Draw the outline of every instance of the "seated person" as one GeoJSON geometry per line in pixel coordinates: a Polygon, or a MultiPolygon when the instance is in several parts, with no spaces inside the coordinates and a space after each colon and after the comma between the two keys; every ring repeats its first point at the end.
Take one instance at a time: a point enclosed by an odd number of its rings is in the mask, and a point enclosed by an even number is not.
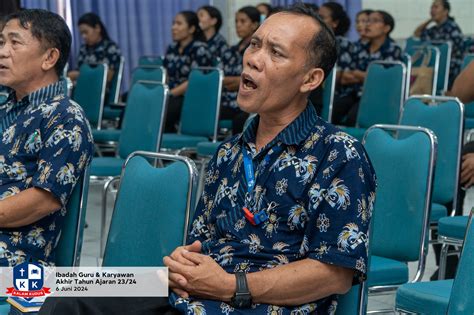
{"type": "Polygon", "coordinates": [[[217,8],[212,6],[207,5],[200,7],[197,13],[199,20],[199,25],[202,30],[205,37],[208,49],[212,56],[215,60],[219,59],[222,60],[223,55],[228,48],[227,40],[219,33],[219,31],[222,25],[222,16],[220,12],[217,8]]]}
{"type": "Polygon", "coordinates": [[[356,140],[318,117],[313,106],[308,105],[308,94],[322,83],[326,73],[330,72],[336,60],[336,41],[331,31],[313,11],[300,4],[292,8],[271,15],[253,35],[250,44],[243,57],[243,70],[238,97],[238,105],[246,112],[258,114],[244,132],[223,143],[209,164],[205,189],[196,211],[186,246],[177,248],[163,261],[169,268],[170,287],[173,291],[169,299],[125,299],[48,299],[40,314],[68,314],[80,310],[85,314],[115,314],[119,313],[156,314],[252,314],[332,314],[336,311],[338,294],[345,294],[354,283],[358,283],[366,277],[367,255],[367,235],[375,193],[375,174],[362,145],[356,140]]]}
{"type": "Polygon", "coordinates": [[[359,40],[358,38],[357,42],[367,44],[370,40],[366,36],[369,17],[373,10],[369,9],[365,9],[357,13],[356,18],[356,30],[359,35],[359,40]]]}
{"type": "Polygon", "coordinates": [[[199,20],[197,14],[191,11],[182,11],[175,16],[172,28],[172,35],[174,43],[168,46],[162,65],[166,68],[168,77],[168,83],[170,90],[170,98],[168,104],[165,125],[165,132],[177,132],[176,126],[180,119],[183,98],[187,87],[189,75],[193,67],[204,67],[212,65],[212,57],[205,42],[205,37],[199,25],[199,20]]]}
{"type": "Polygon", "coordinates": [[[367,43],[359,42],[355,44],[351,64],[348,70],[343,71],[338,83],[344,87],[345,94],[335,100],[333,110],[333,122],[337,124],[341,124],[349,126],[354,126],[356,121],[359,102],[362,91],[363,84],[369,64],[374,61],[400,61],[402,56],[402,50],[389,35],[394,29],[395,23],[393,18],[388,12],[377,10],[370,13],[368,23],[366,36],[370,41],[367,43]]]}
{"type": "Polygon", "coordinates": [[[91,158],[93,151],[93,143],[89,125],[80,106],[72,101],[66,96],[59,78],[69,57],[71,41],[71,35],[65,22],[59,15],[43,10],[36,9],[20,11],[7,16],[0,35],[0,84],[11,88],[7,103],[0,108],[0,130],[2,142],[0,146],[0,266],[13,266],[29,260],[43,264],[55,264],[55,248],[60,234],[68,200],[74,186],[83,173],[91,158]]]}
{"type": "Polygon", "coordinates": [[[100,17],[93,13],[86,13],[79,18],[78,24],[81,36],[84,42],[80,49],[77,62],[77,66],[78,70],[68,72],[69,77],[74,83],[79,75],[79,68],[84,64],[91,64],[104,63],[108,65],[107,82],[111,81],[115,72],[119,69],[121,56],[120,50],[116,43],[111,40],[105,27],[100,19],[100,17]]]}

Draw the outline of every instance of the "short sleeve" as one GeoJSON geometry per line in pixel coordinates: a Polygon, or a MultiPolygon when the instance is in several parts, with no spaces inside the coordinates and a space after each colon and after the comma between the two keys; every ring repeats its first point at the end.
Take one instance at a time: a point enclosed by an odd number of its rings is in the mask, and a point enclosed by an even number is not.
{"type": "MultiPolygon", "coordinates": [[[[77,104],[67,106],[67,107],[50,116],[51,118],[45,120],[38,134],[42,142],[42,147],[39,152],[37,172],[34,174],[32,184],[36,187],[41,188],[50,192],[65,206],[76,183],[80,177],[84,172],[85,167],[89,164],[93,154],[93,143],[90,128],[88,123],[85,119],[82,111],[77,104]]],[[[68,102],[66,99],[60,102],[68,102]]]]}
{"type": "Polygon", "coordinates": [[[120,63],[121,54],[120,50],[116,44],[112,42],[109,46],[108,44],[106,55],[107,55],[108,64],[111,70],[115,70],[119,69],[120,63]]]}
{"type": "Polygon", "coordinates": [[[321,176],[318,175],[308,191],[309,203],[309,223],[306,228],[302,247],[306,249],[308,257],[329,264],[357,270],[356,281],[365,278],[366,273],[368,246],[368,229],[375,197],[375,173],[361,144],[351,137],[346,135],[341,143],[334,145],[323,161],[321,176]]]}

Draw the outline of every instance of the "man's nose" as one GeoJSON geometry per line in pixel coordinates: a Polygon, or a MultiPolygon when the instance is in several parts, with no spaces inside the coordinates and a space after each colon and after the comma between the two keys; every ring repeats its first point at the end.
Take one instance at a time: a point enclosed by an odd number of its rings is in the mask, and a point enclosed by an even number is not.
{"type": "Polygon", "coordinates": [[[8,49],[6,44],[2,44],[4,45],[0,45],[0,58],[4,58],[8,57],[9,53],[8,49]]]}
{"type": "Polygon", "coordinates": [[[247,49],[246,53],[247,55],[247,62],[246,62],[249,67],[258,71],[262,71],[263,67],[263,49],[261,48],[259,49],[251,52],[247,49]]]}

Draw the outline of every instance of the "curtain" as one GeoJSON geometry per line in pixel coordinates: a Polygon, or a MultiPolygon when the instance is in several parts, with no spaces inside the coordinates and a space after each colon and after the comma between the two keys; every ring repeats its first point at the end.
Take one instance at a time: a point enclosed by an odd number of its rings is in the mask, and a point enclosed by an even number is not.
{"type": "Polygon", "coordinates": [[[175,15],[182,10],[196,10],[203,5],[209,4],[211,0],[90,0],[22,0],[22,6],[26,8],[42,8],[57,12],[57,1],[70,1],[72,17],[73,48],[71,52],[70,68],[74,68],[81,41],[77,26],[77,22],[81,15],[88,12],[94,12],[100,16],[106,28],[111,39],[117,43],[120,48],[125,59],[125,64],[122,91],[127,90],[131,72],[138,65],[138,58],[143,55],[163,55],[168,45],[172,42],[171,33],[172,22],[175,15]]]}
{"type": "MultiPolygon", "coordinates": [[[[316,5],[320,6],[326,2],[337,2],[341,4],[345,9],[349,16],[351,21],[351,27],[347,35],[350,40],[354,41],[358,39],[358,35],[355,29],[355,25],[356,15],[362,8],[362,0],[336,0],[332,1],[324,0],[310,0],[305,2],[318,4],[316,5]]],[[[272,0],[271,3],[275,6],[287,6],[297,2],[302,2],[299,0],[272,0]]]]}

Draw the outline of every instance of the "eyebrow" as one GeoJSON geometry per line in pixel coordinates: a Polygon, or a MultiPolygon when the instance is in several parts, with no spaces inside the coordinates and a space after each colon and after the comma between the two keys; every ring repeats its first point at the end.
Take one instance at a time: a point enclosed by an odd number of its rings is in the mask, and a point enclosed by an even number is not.
{"type": "MultiPolygon", "coordinates": [[[[285,51],[289,50],[284,46],[270,39],[267,40],[268,43],[271,47],[280,49],[284,51],[285,51]]],[[[255,40],[259,43],[263,42],[262,41],[262,40],[259,36],[254,34],[253,36],[252,34],[251,40],[255,40]]]]}

